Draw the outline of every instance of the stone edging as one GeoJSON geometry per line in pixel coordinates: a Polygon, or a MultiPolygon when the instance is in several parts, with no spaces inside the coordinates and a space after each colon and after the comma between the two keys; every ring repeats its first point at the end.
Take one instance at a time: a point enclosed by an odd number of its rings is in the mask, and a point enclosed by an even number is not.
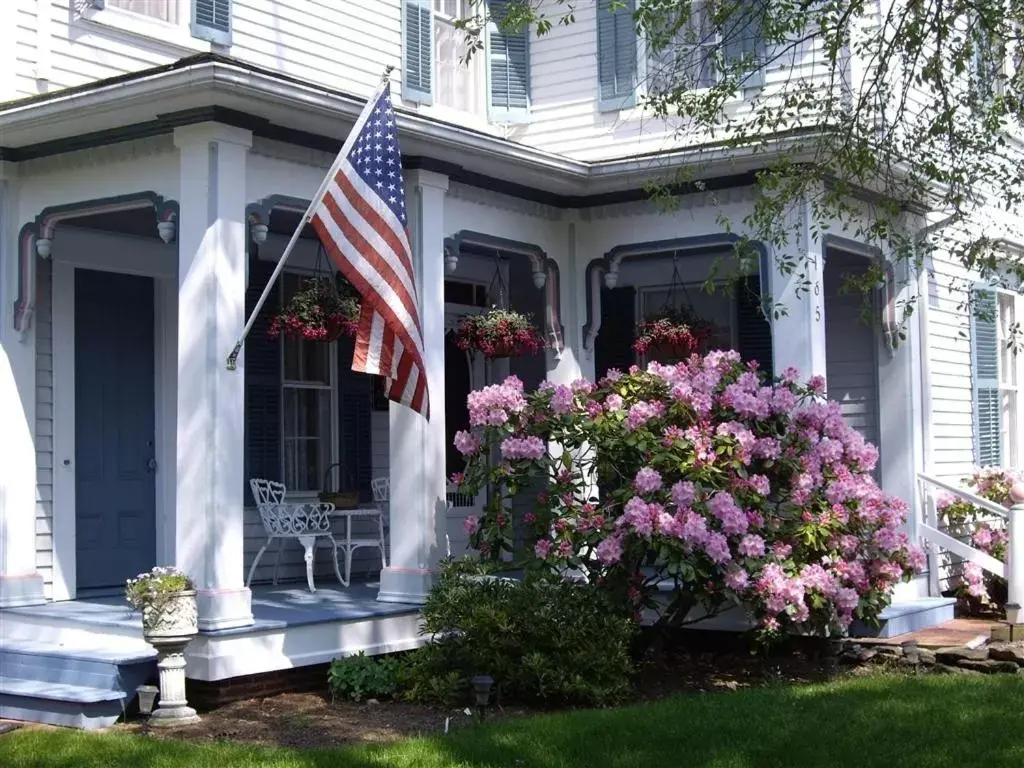
{"type": "Polygon", "coordinates": [[[840,646],[838,660],[842,664],[857,666],[870,664],[881,665],[889,664],[897,667],[951,674],[1024,674],[1024,642],[995,642],[976,649],[955,646],[935,649],[921,648],[915,640],[909,640],[899,645],[878,645],[866,646],[847,639],[840,646]]]}

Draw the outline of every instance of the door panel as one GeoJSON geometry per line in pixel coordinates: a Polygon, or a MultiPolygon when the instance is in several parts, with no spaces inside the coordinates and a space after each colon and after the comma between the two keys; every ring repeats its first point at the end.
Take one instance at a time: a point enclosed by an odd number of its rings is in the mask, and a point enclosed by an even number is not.
{"type": "Polygon", "coordinates": [[[152,278],[79,269],[75,273],[75,366],[76,566],[78,591],[122,586],[124,580],[151,567],[155,564],[154,305],[154,284],[152,278]]]}

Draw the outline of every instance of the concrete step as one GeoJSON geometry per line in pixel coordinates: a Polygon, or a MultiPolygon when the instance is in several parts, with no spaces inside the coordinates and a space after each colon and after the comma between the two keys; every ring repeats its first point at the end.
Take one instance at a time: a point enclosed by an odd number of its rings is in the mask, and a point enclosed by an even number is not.
{"type": "Polygon", "coordinates": [[[923,597],[895,602],[882,611],[880,627],[875,628],[857,620],[850,628],[849,635],[855,637],[889,638],[916,632],[941,625],[953,620],[956,600],[952,598],[930,597],[923,597]]]}
{"type": "Polygon", "coordinates": [[[152,648],[142,648],[135,651],[120,651],[97,648],[69,647],[51,643],[37,641],[11,640],[0,645],[0,676],[63,684],[86,685],[100,688],[115,689],[122,687],[123,681],[150,676],[157,654],[152,648]]]}
{"type": "Polygon", "coordinates": [[[42,641],[4,640],[0,649],[0,718],[52,724],[88,729],[107,727],[117,721],[136,697],[136,687],[156,679],[156,652],[150,647],[128,651],[98,647],[68,646],[42,641]]]}
{"type": "Polygon", "coordinates": [[[14,678],[0,677],[0,718],[65,726],[90,730],[108,727],[116,722],[124,713],[127,702],[127,695],[121,692],[81,685],[59,684],[14,678]]]}

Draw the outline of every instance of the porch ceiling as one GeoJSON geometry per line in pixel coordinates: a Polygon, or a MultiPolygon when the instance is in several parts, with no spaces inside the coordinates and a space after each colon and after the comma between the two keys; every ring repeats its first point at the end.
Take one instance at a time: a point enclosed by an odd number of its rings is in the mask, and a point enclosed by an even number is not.
{"type": "MultiPolygon", "coordinates": [[[[17,161],[172,131],[177,126],[206,121],[222,122],[251,130],[256,135],[335,153],[365,100],[219,55],[203,54],[168,65],[65,90],[0,105],[0,160],[17,161]]],[[[605,203],[601,197],[640,189],[647,180],[664,177],[667,171],[700,163],[703,178],[723,181],[709,186],[733,186],[769,161],[772,153],[763,146],[748,153],[713,145],[662,153],[655,156],[636,156],[601,162],[583,162],[400,109],[399,120],[407,166],[432,169],[486,188],[488,180],[502,179],[511,195],[520,187],[525,196],[563,207],[581,207],[605,203]]],[[[776,142],[780,150],[795,139],[783,137],[776,142]]]]}

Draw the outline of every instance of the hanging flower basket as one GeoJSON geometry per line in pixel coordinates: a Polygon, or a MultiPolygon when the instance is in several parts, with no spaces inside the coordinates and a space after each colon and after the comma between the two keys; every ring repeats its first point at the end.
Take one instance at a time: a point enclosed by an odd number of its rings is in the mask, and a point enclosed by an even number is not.
{"type": "Polygon", "coordinates": [[[355,336],[358,328],[360,305],[358,298],[344,286],[340,289],[328,277],[315,277],[305,281],[300,289],[290,299],[282,311],[271,319],[267,334],[272,338],[277,338],[280,334],[310,341],[329,342],[335,341],[344,335],[355,336]]]}
{"type": "Polygon", "coordinates": [[[710,324],[693,316],[691,312],[675,309],[667,309],[639,324],[633,346],[633,350],[649,359],[662,361],[686,359],[695,352],[703,352],[710,338],[712,328],[710,324]]]}
{"type": "Polygon", "coordinates": [[[494,308],[485,313],[468,315],[462,317],[459,323],[456,342],[460,349],[467,351],[477,351],[487,358],[498,358],[534,355],[540,352],[545,345],[541,335],[526,315],[510,310],[494,308]]]}

